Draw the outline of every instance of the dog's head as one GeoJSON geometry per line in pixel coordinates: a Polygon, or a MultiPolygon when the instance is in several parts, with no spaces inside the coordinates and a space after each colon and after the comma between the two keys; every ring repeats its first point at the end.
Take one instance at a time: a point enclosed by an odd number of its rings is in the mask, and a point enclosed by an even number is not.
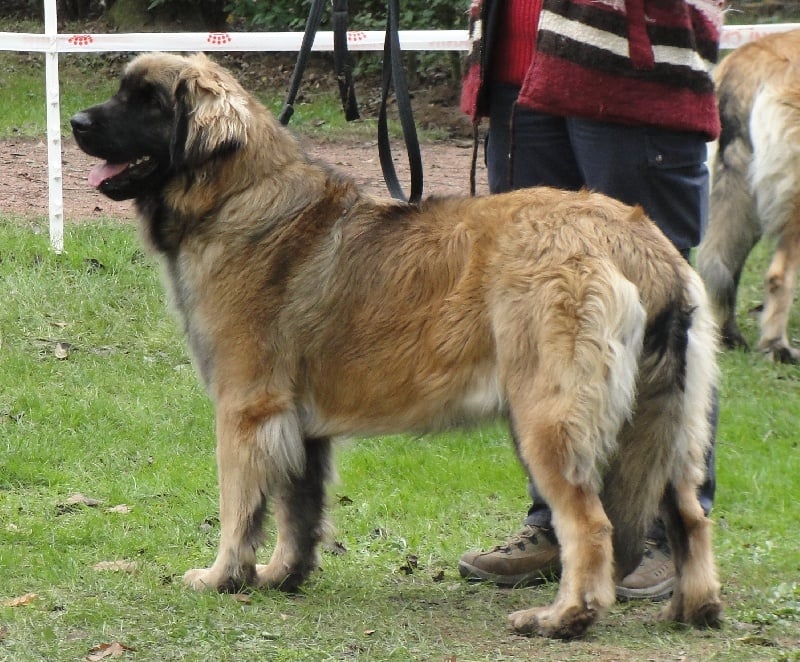
{"type": "Polygon", "coordinates": [[[92,168],[88,181],[111,199],[120,200],[140,197],[158,190],[175,174],[198,167],[210,160],[239,149],[246,144],[249,113],[248,96],[230,74],[201,54],[189,57],[156,53],[139,56],[126,67],[116,94],[107,101],[76,113],[70,120],[75,138],[80,148],[89,155],[103,159],[105,163],[92,168]]]}

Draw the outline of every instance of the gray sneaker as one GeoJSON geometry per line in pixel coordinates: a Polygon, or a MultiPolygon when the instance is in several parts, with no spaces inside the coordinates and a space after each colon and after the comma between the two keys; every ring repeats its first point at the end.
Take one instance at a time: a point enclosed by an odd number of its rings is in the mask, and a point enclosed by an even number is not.
{"type": "Polygon", "coordinates": [[[617,598],[623,601],[634,599],[645,599],[656,601],[667,599],[673,592],[676,581],[676,572],[670,549],[666,542],[661,542],[647,538],[642,559],[638,567],[623,579],[616,589],[617,598]]]}
{"type": "Polygon", "coordinates": [[[500,586],[515,587],[529,586],[556,579],[560,571],[560,549],[552,528],[526,525],[503,544],[487,552],[466,552],[461,558],[458,565],[461,576],[472,581],[490,581],[500,586]]]}

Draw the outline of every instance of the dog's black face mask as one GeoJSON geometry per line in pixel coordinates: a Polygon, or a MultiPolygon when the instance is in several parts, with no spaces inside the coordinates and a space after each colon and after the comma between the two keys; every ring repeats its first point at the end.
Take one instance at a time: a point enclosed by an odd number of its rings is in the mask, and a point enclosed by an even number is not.
{"type": "Polygon", "coordinates": [[[158,86],[132,76],[123,78],[118,92],[108,101],[78,112],[70,120],[75,138],[80,148],[89,155],[104,159],[106,163],[93,167],[88,182],[113,200],[124,200],[142,196],[161,187],[171,166],[170,146],[175,113],[173,96],[158,86]]]}

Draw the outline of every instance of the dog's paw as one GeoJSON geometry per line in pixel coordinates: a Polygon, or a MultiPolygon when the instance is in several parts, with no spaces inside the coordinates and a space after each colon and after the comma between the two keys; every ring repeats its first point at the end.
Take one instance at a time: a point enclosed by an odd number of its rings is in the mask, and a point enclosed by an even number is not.
{"type": "Polygon", "coordinates": [[[189,569],[183,576],[183,583],[194,590],[218,590],[218,585],[219,579],[210,567],[206,569],[189,569]]]}
{"type": "Polygon", "coordinates": [[[717,629],[722,627],[722,603],[718,600],[713,600],[696,609],[688,616],[688,620],[694,627],[701,628],[710,628],[717,629]]]}
{"type": "Polygon", "coordinates": [[[226,593],[233,593],[240,592],[246,585],[253,583],[245,579],[237,579],[226,574],[218,571],[213,567],[202,569],[192,569],[186,572],[183,577],[183,583],[194,590],[211,590],[226,593]]]}
{"type": "Polygon", "coordinates": [[[258,564],[256,567],[256,586],[260,588],[277,589],[286,592],[292,592],[296,591],[306,578],[306,573],[294,572],[281,563],[272,562],[266,565],[258,564]]]}
{"type": "Polygon", "coordinates": [[[659,616],[661,620],[688,624],[700,629],[707,628],[720,628],[722,624],[722,602],[715,596],[692,608],[688,608],[683,600],[674,598],[664,608],[659,616]]]}
{"type": "Polygon", "coordinates": [[[550,638],[561,639],[568,639],[581,636],[596,619],[598,615],[596,611],[577,607],[561,610],[551,606],[523,610],[512,613],[509,617],[510,625],[517,633],[527,635],[538,635],[550,638]]]}
{"type": "Polygon", "coordinates": [[[784,345],[774,345],[762,351],[773,361],[778,363],[791,364],[796,364],[800,363],[800,350],[784,345]]]}
{"type": "Polygon", "coordinates": [[[771,338],[767,336],[763,336],[759,341],[758,348],[766,357],[776,363],[795,364],[800,363],[800,350],[790,346],[784,337],[779,337],[771,338]]]}

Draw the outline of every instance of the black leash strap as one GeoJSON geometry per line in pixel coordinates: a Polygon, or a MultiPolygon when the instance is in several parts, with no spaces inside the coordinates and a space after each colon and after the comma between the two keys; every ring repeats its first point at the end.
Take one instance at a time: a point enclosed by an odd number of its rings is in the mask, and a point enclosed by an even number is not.
{"type": "Polygon", "coordinates": [[[332,24],[334,35],[334,67],[339,88],[341,101],[346,120],[351,121],[359,119],[359,115],[352,76],[352,67],[348,51],[347,38],[348,17],[347,0],[333,0],[332,24]]]}
{"type": "Polygon", "coordinates": [[[385,182],[392,197],[415,204],[421,200],[423,187],[423,172],[420,149],[412,112],[409,94],[402,62],[398,30],[399,0],[388,0],[387,23],[384,47],[382,98],[378,121],[378,137],[379,155],[385,182]],[[387,112],[387,101],[390,87],[393,83],[398,111],[408,156],[411,180],[410,187],[410,195],[406,198],[397,176],[393,161],[388,133],[387,112]]]}
{"type": "MultiPolygon", "coordinates": [[[[347,46],[347,0],[333,0],[333,8],[332,21],[334,29],[334,65],[344,111],[347,120],[351,121],[359,118],[352,76],[352,71],[347,46]]],[[[311,49],[322,18],[323,10],[326,0],[312,0],[301,46],[292,76],[285,104],[278,118],[281,124],[287,125],[294,112],[294,104],[311,49]]]]}
{"type": "MultiPolygon", "coordinates": [[[[423,185],[423,173],[420,148],[411,108],[410,97],[403,67],[399,38],[399,0],[388,0],[387,23],[384,46],[382,93],[378,122],[378,137],[379,155],[385,182],[392,197],[415,204],[421,200],[423,185]],[[409,160],[410,176],[410,194],[407,199],[397,177],[393,161],[388,131],[387,106],[389,90],[394,87],[399,117],[409,160]]],[[[358,119],[358,112],[347,45],[347,0],[332,0],[333,7],[332,20],[334,31],[334,64],[343,108],[348,121],[358,119]]],[[[301,46],[292,76],[285,104],[278,118],[281,124],[287,125],[294,112],[294,105],[300,84],[315,37],[321,22],[325,0],[312,0],[301,46]]]]}

